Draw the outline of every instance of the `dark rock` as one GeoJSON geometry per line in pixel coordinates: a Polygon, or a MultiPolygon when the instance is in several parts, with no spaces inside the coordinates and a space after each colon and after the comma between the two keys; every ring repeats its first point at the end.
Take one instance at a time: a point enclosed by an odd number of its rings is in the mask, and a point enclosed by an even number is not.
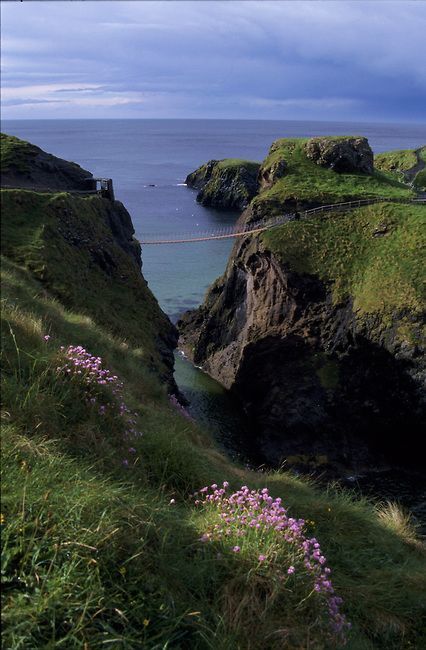
{"type": "Polygon", "coordinates": [[[216,160],[210,160],[205,164],[201,166],[196,170],[187,176],[185,182],[187,186],[196,189],[198,189],[202,187],[211,179],[212,173],[215,168],[220,161],[216,160]]]}
{"type": "Polygon", "coordinates": [[[348,173],[355,172],[370,174],[374,173],[374,156],[366,137],[346,137],[338,138],[322,137],[309,140],[304,146],[307,157],[314,161],[318,165],[332,169],[337,172],[344,172],[348,173]]]}
{"type": "MultiPolygon", "coordinates": [[[[395,327],[384,326],[379,315],[370,315],[362,321],[358,318],[349,296],[342,304],[334,304],[331,288],[317,277],[293,272],[255,239],[247,239],[236,245],[224,276],[211,287],[202,307],[184,315],[178,325],[181,336],[180,345],[195,362],[235,394],[252,424],[252,435],[261,448],[264,462],[277,466],[291,454],[324,454],[335,463],[346,465],[382,460],[388,457],[411,461],[414,449],[419,450],[424,412],[422,393],[426,385],[425,359],[415,345],[398,343],[395,327]]],[[[407,315],[394,313],[394,324],[407,315]]],[[[420,340],[422,325],[419,321],[417,325],[420,340]]]]}
{"type": "Polygon", "coordinates": [[[279,159],[270,165],[266,167],[262,165],[259,171],[258,178],[259,191],[263,191],[272,187],[276,181],[284,176],[288,168],[287,163],[284,159],[279,159]]]}
{"type": "Polygon", "coordinates": [[[256,163],[246,162],[227,164],[227,160],[223,161],[212,160],[187,176],[186,181],[188,187],[199,189],[197,200],[203,205],[223,209],[244,210],[257,192],[257,176],[260,165],[256,163]]]}

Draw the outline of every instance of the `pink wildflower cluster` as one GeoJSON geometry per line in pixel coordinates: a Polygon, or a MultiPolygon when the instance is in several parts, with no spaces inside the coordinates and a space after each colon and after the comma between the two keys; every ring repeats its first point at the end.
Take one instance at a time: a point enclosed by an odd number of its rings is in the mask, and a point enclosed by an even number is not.
{"type": "MultiPolygon", "coordinates": [[[[108,412],[112,415],[118,415],[123,418],[126,427],[124,435],[124,439],[136,438],[143,434],[135,429],[137,413],[132,413],[126,404],[123,397],[123,382],[107,368],[103,368],[101,357],[93,356],[81,346],[61,346],[60,350],[65,356],[66,360],[64,365],[56,367],[57,372],[64,373],[74,378],[78,378],[84,384],[87,402],[94,407],[100,416],[105,416],[108,412]],[[98,388],[110,386],[114,399],[110,402],[104,399],[98,388]]],[[[122,462],[124,467],[129,467],[129,461],[125,458],[122,462]]],[[[136,449],[129,447],[128,453],[136,453],[136,449]]]]}
{"type": "MultiPolygon", "coordinates": [[[[335,594],[330,577],[331,570],[326,565],[326,559],[322,553],[317,538],[307,538],[304,533],[305,520],[289,517],[279,498],[272,499],[267,488],[260,490],[251,490],[245,485],[240,490],[227,496],[226,492],[229,484],[225,481],[221,488],[214,484],[203,488],[193,495],[197,506],[207,506],[212,505],[217,507],[220,521],[204,533],[199,540],[204,542],[237,536],[241,538],[240,544],[229,547],[235,553],[240,553],[244,538],[257,531],[257,537],[264,541],[271,540],[269,533],[273,534],[276,543],[281,544],[285,542],[289,547],[294,564],[284,568],[286,575],[290,576],[304,570],[312,579],[313,591],[323,596],[333,633],[343,641],[350,625],[339,611],[342,599],[335,594]]],[[[269,544],[265,552],[258,557],[258,561],[262,563],[274,555],[269,544]]]]}
{"type": "Polygon", "coordinates": [[[186,408],[179,402],[175,395],[169,395],[169,400],[170,404],[178,410],[183,416],[192,421],[193,421],[193,419],[186,408]]]}

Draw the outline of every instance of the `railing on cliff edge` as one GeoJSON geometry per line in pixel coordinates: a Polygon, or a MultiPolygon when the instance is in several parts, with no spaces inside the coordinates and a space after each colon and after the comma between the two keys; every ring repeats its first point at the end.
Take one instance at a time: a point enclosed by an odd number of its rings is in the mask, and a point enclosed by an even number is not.
{"type": "Polygon", "coordinates": [[[405,199],[380,197],[372,199],[366,199],[323,205],[298,213],[294,212],[267,218],[243,225],[237,224],[223,228],[206,231],[197,231],[173,233],[152,233],[146,236],[151,239],[142,239],[138,241],[143,245],[178,244],[233,238],[257,233],[277,227],[291,221],[308,218],[312,215],[332,211],[343,211],[355,209],[367,205],[384,202],[407,203],[426,203],[426,198],[405,199]]]}

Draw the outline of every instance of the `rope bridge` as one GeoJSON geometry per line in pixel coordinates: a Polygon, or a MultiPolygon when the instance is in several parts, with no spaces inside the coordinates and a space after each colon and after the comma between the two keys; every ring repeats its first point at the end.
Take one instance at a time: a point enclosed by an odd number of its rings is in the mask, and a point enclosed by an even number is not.
{"type": "MultiPolygon", "coordinates": [[[[262,219],[246,224],[236,224],[229,226],[202,232],[198,231],[163,234],[154,234],[146,235],[146,238],[139,240],[142,245],[176,244],[214,240],[233,238],[261,232],[276,227],[293,220],[300,218],[306,218],[312,215],[329,211],[344,211],[353,209],[367,205],[383,202],[391,202],[406,203],[407,200],[401,199],[375,198],[324,205],[304,211],[299,214],[294,212],[262,219]]],[[[413,199],[408,201],[411,203],[425,203],[426,199],[413,199]]]]}

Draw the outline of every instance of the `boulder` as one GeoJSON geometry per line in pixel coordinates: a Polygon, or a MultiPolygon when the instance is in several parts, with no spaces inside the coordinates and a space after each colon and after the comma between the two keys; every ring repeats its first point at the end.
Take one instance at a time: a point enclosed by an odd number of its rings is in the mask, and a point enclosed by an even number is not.
{"type": "Polygon", "coordinates": [[[323,137],[311,138],[304,146],[307,157],[320,166],[329,168],[340,173],[345,173],[358,172],[368,174],[374,173],[374,156],[366,137],[339,137],[335,138],[323,137]]]}

